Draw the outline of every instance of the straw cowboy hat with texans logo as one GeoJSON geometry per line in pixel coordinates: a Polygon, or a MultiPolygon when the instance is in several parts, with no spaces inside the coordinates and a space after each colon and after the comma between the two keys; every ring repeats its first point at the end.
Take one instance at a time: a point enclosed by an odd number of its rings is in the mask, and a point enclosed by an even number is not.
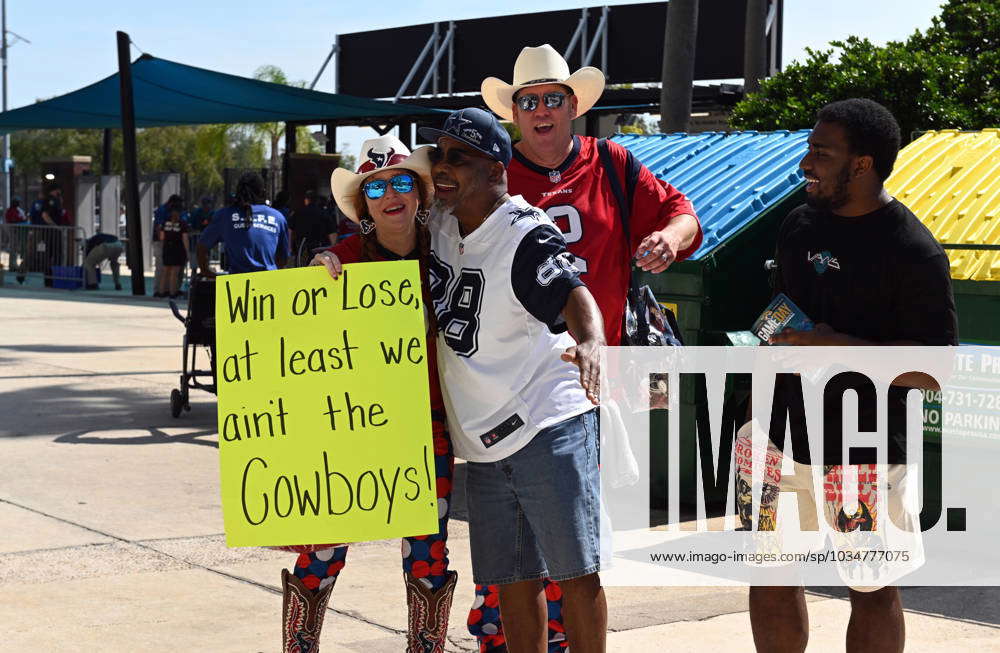
{"type": "Polygon", "coordinates": [[[486,104],[492,111],[502,118],[509,121],[513,119],[512,110],[513,98],[518,91],[527,87],[549,84],[559,84],[569,87],[577,98],[577,116],[582,115],[592,108],[600,97],[605,87],[605,75],[598,69],[590,66],[584,67],[571,74],[567,62],[551,45],[545,44],[538,47],[524,47],[514,63],[513,82],[509,84],[495,77],[489,77],[482,82],[481,93],[486,104]]]}
{"type": "Polygon", "coordinates": [[[359,222],[360,218],[355,212],[356,199],[360,193],[362,184],[370,175],[384,170],[397,169],[410,170],[418,175],[427,193],[432,193],[434,188],[431,176],[431,163],[428,154],[430,146],[421,147],[411,154],[410,150],[398,139],[392,136],[383,136],[363,142],[361,150],[361,160],[356,173],[340,168],[333,171],[330,182],[332,194],[339,209],[352,221],[359,222]]]}

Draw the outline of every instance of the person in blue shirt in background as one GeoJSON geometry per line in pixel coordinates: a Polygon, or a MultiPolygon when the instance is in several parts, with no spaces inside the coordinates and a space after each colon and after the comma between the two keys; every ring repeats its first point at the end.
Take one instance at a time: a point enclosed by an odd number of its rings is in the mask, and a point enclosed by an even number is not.
{"type": "Polygon", "coordinates": [[[230,273],[242,273],[277,269],[284,266],[290,254],[287,222],[281,212],[265,204],[265,183],[257,172],[246,172],[239,178],[235,194],[235,206],[219,212],[202,233],[198,243],[197,252],[200,275],[213,278],[216,274],[209,264],[209,250],[217,243],[222,242],[230,273]]]}
{"type": "Polygon", "coordinates": [[[28,213],[31,224],[45,224],[42,218],[42,213],[45,206],[45,194],[44,190],[39,190],[36,198],[31,205],[28,213]]]}

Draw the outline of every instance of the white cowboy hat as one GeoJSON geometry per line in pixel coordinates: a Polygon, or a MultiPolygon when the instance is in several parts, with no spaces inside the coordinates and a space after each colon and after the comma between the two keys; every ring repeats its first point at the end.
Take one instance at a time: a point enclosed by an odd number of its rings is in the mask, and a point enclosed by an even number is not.
{"type": "Polygon", "coordinates": [[[352,221],[359,222],[360,217],[356,213],[355,204],[363,183],[367,177],[382,170],[403,169],[416,172],[423,184],[425,192],[429,195],[433,193],[433,182],[431,176],[431,162],[428,155],[431,146],[423,146],[412,153],[400,140],[393,136],[383,136],[365,141],[361,146],[360,163],[355,174],[344,168],[335,169],[331,175],[330,182],[332,195],[339,209],[352,221]]]}
{"type": "Polygon", "coordinates": [[[600,97],[605,87],[605,75],[598,69],[590,66],[584,67],[570,75],[568,63],[551,45],[545,44],[538,47],[526,47],[522,49],[514,64],[513,83],[509,84],[495,77],[489,77],[482,82],[481,93],[486,104],[492,111],[502,118],[509,121],[513,119],[512,110],[513,97],[519,90],[527,87],[548,84],[560,84],[570,87],[578,100],[577,116],[582,115],[592,108],[600,97]]]}

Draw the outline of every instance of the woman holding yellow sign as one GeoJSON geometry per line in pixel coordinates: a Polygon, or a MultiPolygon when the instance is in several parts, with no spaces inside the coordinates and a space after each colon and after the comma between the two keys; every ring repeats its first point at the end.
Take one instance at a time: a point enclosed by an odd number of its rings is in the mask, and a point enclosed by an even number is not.
{"type": "MultiPolygon", "coordinates": [[[[324,265],[334,279],[340,275],[342,263],[405,260],[422,260],[429,250],[429,237],[425,224],[433,187],[426,147],[411,154],[404,144],[390,135],[364,142],[357,174],[344,169],[335,170],[330,180],[334,198],[342,212],[361,227],[359,236],[348,238],[313,258],[311,265],[324,265]]],[[[447,527],[451,495],[453,459],[436,365],[436,340],[431,322],[427,340],[432,422],[439,518],[439,533],[402,539],[403,568],[409,614],[407,651],[443,653],[450,609],[457,577],[456,572],[448,570],[447,527]]],[[[347,545],[283,546],[300,554],[292,572],[283,569],[283,649],[285,653],[303,653],[316,650],[326,607],[338,576],[346,561],[347,545]]],[[[426,280],[427,269],[421,262],[421,277],[426,280]]]]}

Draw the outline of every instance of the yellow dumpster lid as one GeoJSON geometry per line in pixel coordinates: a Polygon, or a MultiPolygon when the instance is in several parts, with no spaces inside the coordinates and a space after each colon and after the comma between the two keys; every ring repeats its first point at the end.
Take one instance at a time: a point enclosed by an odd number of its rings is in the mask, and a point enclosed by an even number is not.
{"type": "Polygon", "coordinates": [[[911,209],[945,247],[950,259],[952,279],[1000,281],[1000,128],[971,132],[944,130],[927,132],[901,150],[892,174],[885,184],[887,191],[911,209]]]}

